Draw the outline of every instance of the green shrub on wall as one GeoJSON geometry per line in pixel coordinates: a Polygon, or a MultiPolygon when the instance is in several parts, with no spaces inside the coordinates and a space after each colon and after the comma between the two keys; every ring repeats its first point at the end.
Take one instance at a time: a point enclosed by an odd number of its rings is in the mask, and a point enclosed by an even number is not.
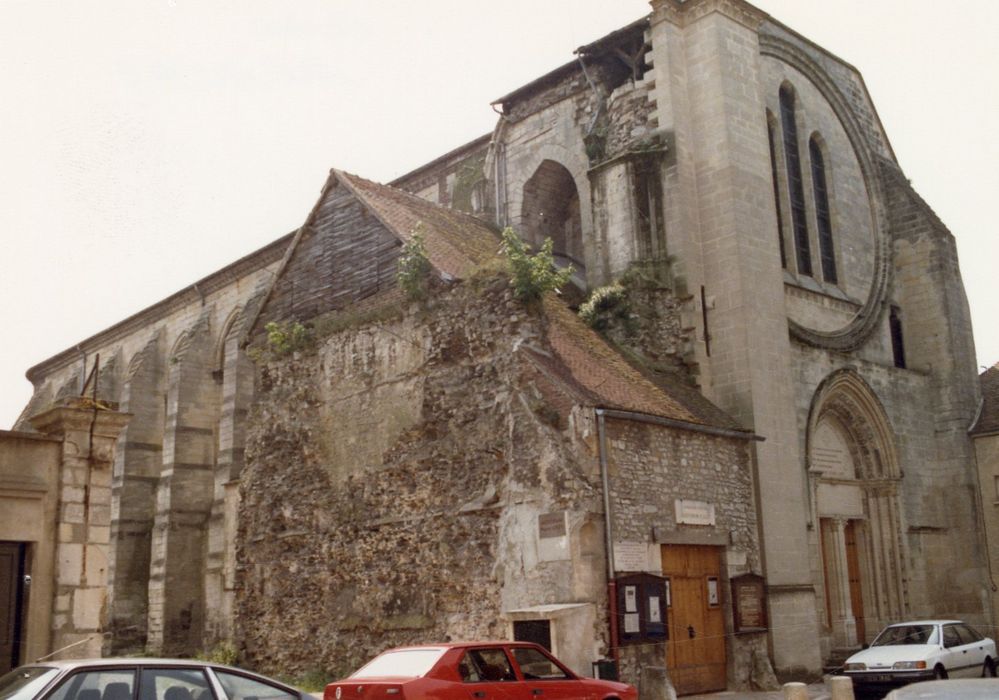
{"type": "Polygon", "coordinates": [[[532,256],[530,246],[521,239],[511,228],[507,227],[502,233],[502,251],[510,266],[515,296],[522,301],[533,301],[539,299],[547,291],[556,290],[570,280],[574,269],[570,266],[560,269],[554,263],[552,239],[546,238],[539,251],[532,256]]]}
{"type": "Polygon", "coordinates": [[[404,244],[398,262],[397,280],[407,297],[412,300],[422,299],[426,294],[432,268],[428,256],[421,228],[418,224],[409,241],[404,244]]]}

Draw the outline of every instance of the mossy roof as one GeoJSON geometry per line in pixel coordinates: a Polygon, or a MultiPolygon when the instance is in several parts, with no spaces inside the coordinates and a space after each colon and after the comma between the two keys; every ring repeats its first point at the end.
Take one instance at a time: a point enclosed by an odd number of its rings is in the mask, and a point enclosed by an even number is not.
{"type": "Polygon", "coordinates": [[[552,348],[571,379],[589,400],[598,407],[641,413],[686,423],[746,432],[736,421],[701,395],[694,387],[687,385],[681,380],[658,375],[653,377],[636,367],[584,322],[554,295],[544,297],[543,306],[548,321],[547,336],[552,348]]]}
{"type": "Polygon", "coordinates": [[[414,232],[421,229],[430,262],[437,270],[455,279],[467,278],[476,268],[496,255],[501,242],[494,227],[476,217],[438,205],[399,189],[379,184],[339,170],[333,170],[333,175],[355,195],[389,230],[403,242],[410,241],[414,232]]]}

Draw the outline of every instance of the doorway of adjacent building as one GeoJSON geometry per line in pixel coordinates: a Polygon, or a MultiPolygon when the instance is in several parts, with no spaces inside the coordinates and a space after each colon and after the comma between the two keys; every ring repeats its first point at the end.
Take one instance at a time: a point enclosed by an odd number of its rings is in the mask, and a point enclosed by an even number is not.
{"type": "Polygon", "coordinates": [[[669,581],[669,595],[667,617],[669,628],[666,659],[669,674],[678,695],[686,695],[724,690],[726,686],[726,644],[722,603],[723,588],[722,581],[720,548],[712,546],[680,545],[662,545],[663,574],[669,581]]]}
{"type": "Polygon", "coordinates": [[[19,665],[22,610],[24,596],[23,585],[24,557],[24,547],[23,543],[0,542],[0,675],[19,665]]]}

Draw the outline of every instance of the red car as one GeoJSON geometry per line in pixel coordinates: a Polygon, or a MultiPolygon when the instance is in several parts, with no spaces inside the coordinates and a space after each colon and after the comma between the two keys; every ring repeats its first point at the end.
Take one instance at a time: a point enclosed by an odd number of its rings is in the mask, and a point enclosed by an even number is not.
{"type": "Polygon", "coordinates": [[[467,642],[392,649],[377,656],[345,680],[329,684],[325,689],[323,700],[637,700],[637,689],[624,683],[578,677],[537,644],[522,642],[467,642]]]}

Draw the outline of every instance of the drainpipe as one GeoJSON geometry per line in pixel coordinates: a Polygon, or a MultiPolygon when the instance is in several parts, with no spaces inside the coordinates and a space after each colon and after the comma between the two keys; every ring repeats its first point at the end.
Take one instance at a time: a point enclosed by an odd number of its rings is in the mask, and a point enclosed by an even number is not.
{"type": "Polygon", "coordinates": [[[620,674],[618,618],[617,601],[617,590],[615,577],[612,521],[606,441],[605,420],[605,410],[601,408],[596,408],[595,412],[597,420],[599,461],[602,481],[605,523],[605,544],[607,556],[608,597],[610,641],[611,653],[616,668],[620,674]]]}
{"type": "Polygon", "coordinates": [[[494,167],[496,210],[495,215],[497,227],[504,228],[507,223],[505,193],[505,144],[500,140],[509,117],[494,104],[490,107],[500,116],[493,138],[493,143],[495,148],[494,167]]]}

